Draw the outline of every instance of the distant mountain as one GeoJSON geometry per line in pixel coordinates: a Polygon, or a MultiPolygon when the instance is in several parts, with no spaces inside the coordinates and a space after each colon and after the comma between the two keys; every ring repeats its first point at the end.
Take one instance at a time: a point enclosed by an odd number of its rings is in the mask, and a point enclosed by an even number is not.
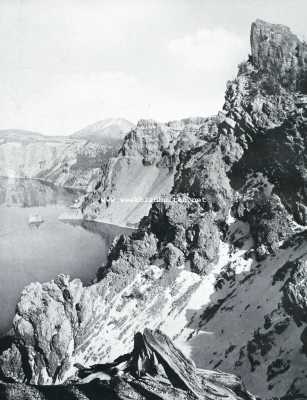
{"type": "Polygon", "coordinates": [[[113,144],[122,141],[124,137],[129,131],[135,127],[135,125],[125,119],[119,118],[109,118],[97,122],[86,127],[82,129],[71,135],[73,138],[86,139],[91,141],[98,142],[104,144],[113,144]]]}
{"type": "Polygon", "coordinates": [[[92,188],[92,183],[97,181],[101,174],[101,168],[108,160],[118,152],[125,136],[135,125],[124,119],[113,119],[109,118],[95,123],[69,136],[51,136],[27,130],[15,129],[0,130],[0,176],[20,178],[37,178],[48,181],[60,186],[88,189],[92,188]]]}
{"type": "Polygon", "coordinates": [[[19,178],[38,178],[52,183],[58,186],[70,187],[84,189],[91,188],[94,181],[96,185],[97,180],[100,175],[102,166],[108,161],[110,157],[114,156],[120,147],[112,144],[106,144],[89,141],[83,137],[55,136],[49,136],[26,130],[11,129],[7,130],[0,130],[0,176],[19,178]]]}

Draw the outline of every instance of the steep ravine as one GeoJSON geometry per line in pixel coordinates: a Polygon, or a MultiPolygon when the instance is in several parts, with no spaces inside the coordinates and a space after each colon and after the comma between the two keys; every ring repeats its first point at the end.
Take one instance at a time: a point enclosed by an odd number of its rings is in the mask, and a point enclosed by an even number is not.
{"type": "MultiPolygon", "coordinates": [[[[251,57],[239,66],[238,77],[227,84],[224,108],[209,130],[207,122],[203,131],[199,125],[188,144],[174,134],[172,125],[161,126],[151,121],[142,121],[126,137],[119,158],[112,162],[137,159],[145,168],[176,167],[172,192],[166,202],[154,202],[132,236],[120,235],[111,247],[106,265],[100,268],[92,285],[84,287],[81,282],[62,275],[47,283],[33,283],[23,290],[16,311],[10,345],[5,348],[0,358],[2,376],[15,381],[36,384],[61,383],[78,374],[78,363],[86,366],[109,361],[133,348],[132,335],[147,328],[163,330],[200,367],[226,370],[240,375],[249,390],[262,398],[301,399],[307,398],[306,364],[307,360],[307,285],[306,197],[305,176],[307,99],[305,95],[306,63],[306,45],[282,25],[274,25],[258,20],[251,27],[251,57]]],[[[109,164],[109,169],[97,183],[96,189],[85,198],[83,212],[103,216],[107,207],[101,202],[105,195],[122,195],[128,192],[117,186],[113,167],[109,164]]]]}

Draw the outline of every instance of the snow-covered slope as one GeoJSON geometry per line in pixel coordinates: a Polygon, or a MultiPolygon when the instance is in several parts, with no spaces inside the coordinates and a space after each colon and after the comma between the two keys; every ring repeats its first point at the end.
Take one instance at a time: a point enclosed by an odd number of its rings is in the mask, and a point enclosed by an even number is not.
{"type": "Polygon", "coordinates": [[[307,394],[306,349],[306,321],[304,322],[304,303],[306,299],[307,247],[306,232],[297,235],[274,255],[261,262],[252,259],[242,271],[236,271],[237,263],[242,267],[242,263],[247,263],[242,256],[234,263],[230,260],[219,280],[215,293],[211,295],[209,307],[194,307],[189,312],[192,317],[189,327],[193,331],[186,337],[190,356],[200,368],[218,368],[224,371],[230,371],[243,377],[245,383],[250,390],[265,398],[272,396],[282,397],[286,394],[291,398],[297,398],[307,394]],[[289,286],[296,290],[301,291],[296,300],[289,291],[289,286]],[[296,275],[300,269],[306,272],[296,275]]]}
{"type": "MultiPolygon", "coordinates": [[[[32,370],[40,370],[40,375],[33,374],[33,383],[51,383],[53,379],[62,381],[75,373],[74,363],[90,365],[111,360],[133,348],[132,334],[145,328],[159,329],[168,334],[185,354],[193,359],[198,367],[233,372],[242,377],[249,390],[268,399],[271,394],[282,396],[288,393],[306,393],[306,373],[304,367],[306,360],[305,323],[294,318],[290,307],[285,304],[286,289],[298,266],[307,264],[307,243],[304,232],[299,233],[273,256],[261,262],[257,262],[250,251],[254,247],[248,225],[238,221],[231,221],[226,240],[221,240],[218,253],[218,260],[204,276],[191,272],[185,265],[167,269],[163,263],[145,265],[141,268],[124,272],[122,268],[97,283],[89,287],[83,287],[79,280],[70,281],[63,276],[47,284],[32,283],[23,291],[14,322],[15,328],[27,343],[27,357],[33,359],[32,370]],[[38,330],[38,338],[31,342],[31,326],[38,330]],[[38,346],[44,354],[44,361],[36,356],[38,346]],[[60,360],[65,360],[60,370],[56,368],[60,360]],[[240,243],[240,249],[229,242],[240,243]],[[52,351],[49,347],[49,343],[54,343],[52,351]],[[41,336],[42,327],[45,333],[41,336]]],[[[2,358],[2,370],[8,368],[2,358]]]]}
{"type": "MultiPolygon", "coordinates": [[[[188,311],[206,305],[214,291],[215,277],[229,261],[229,246],[221,242],[219,253],[220,259],[208,276],[202,277],[181,265],[177,268],[168,270],[162,265],[147,264],[123,273],[119,274],[115,271],[99,282],[88,287],[83,287],[80,280],[69,281],[69,278],[62,276],[47,284],[32,283],[22,292],[14,325],[22,336],[30,334],[34,326],[39,330],[36,343],[30,341],[26,343],[28,357],[32,358],[31,369],[41,372],[32,374],[32,383],[50,383],[55,379],[61,381],[75,373],[74,362],[87,365],[116,358],[133,347],[131,334],[144,328],[161,329],[178,341],[182,342],[182,333],[186,327],[188,333],[193,331],[188,327],[191,317],[188,311]],[[37,358],[36,354],[37,348],[41,348],[44,355],[43,359],[37,358]],[[58,369],[58,361],[65,359],[65,367],[58,369]],[[52,351],[49,346],[51,342],[55,343],[52,351]],[[66,295],[70,297],[69,304],[65,300],[66,295]],[[46,332],[42,336],[41,328],[46,332]]],[[[2,360],[2,370],[6,370],[6,363],[2,360]]],[[[150,237],[146,246],[150,249],[150,237]]],[[[6,357],[10,357],[9,352],[6,357]]]]}

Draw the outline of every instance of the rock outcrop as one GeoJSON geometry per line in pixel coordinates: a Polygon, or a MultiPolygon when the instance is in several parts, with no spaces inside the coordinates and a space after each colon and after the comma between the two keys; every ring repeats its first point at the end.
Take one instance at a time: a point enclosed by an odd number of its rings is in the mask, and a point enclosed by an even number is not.
{"type": "Polygon", "coordinates": [[[182,161],[179,167],[175,179],[173,193],[186,193],[193,199],[201,201],[202,206],[205,211],[213,214],[216,220],[224,220],[228,214],[232,201],[233,193],[226,172],[226,168],[219,142],[215,142],[204,145],[202,148],[196,148],[186,152],[182,157],[182,161]]]}
{"type": "Polygon", "coordinates": [[[255,249],[258,256],[262,257],[269,253],[273,253],[280,245],[282,241],[293,233],[294,223],[282,203],[278,195],[273,194],[274,186],[260,173],[255,173],[254,176],[248,177],[246,183],[242,188],[237,202],[233,205],[233,213],[237,218],[249,223],[251,233],[255,241],[255,249]]]}
{"type": "MultiPolygon", "coordinates": [[[[61,383],[75,375],[75,364],[101,364],[122,354],[130,347],[132,334],[147,327],[164,331],[190,354],[199,367],[221,369],[241,375],[249,389],[265,398],[299,399],[306,398],[307,391],[305,370],[307,341],[306,314],[306,182],[305,141],[307,102],[305,94],[305,44],[301,42],[284,27],[257,21],[252,26],[251,41],[252,55],[248,61],[241,64],[237,78],[227,85],[224,108],[215,119],[186,120],[161,124],[151,121],[142,121],[128,134],[118,157],[110,159],[94,190],[84,198],[82,209],[85,216],[126,224],[146,214],[136,231],[129,237],[122,235],[113,242],[106,265],[99,269],[95,283],[85,288],[80,281],[61,276],[49,283],[31,285],[23,291],[13,323],[13,340],[0,357],[1,375],[8,379],[35,384],[61,383]],[[140,209],[138,204],[128,207],[114,200],[128,196],[155,197],[163,193],[170,194],[140,209]]],[[[146,364],[153,368],[148,359],[149,347],[137,362],[139,372],[146,364]]],[[[195,380],[189,397],[199,397],[199,385],[195,380]]],[[[96,369],[84,368],[83,374],[90,373],[96,369]]]]}
{"type": "Polygon", "coordinates": [[[273,25],[261,20],[258,20],[252,24],[251,33],[251,48],[252,52],[251,56],[253,65],[262,72],[268,72],[273,76],[284,86],[292,90],[298,90],[303,92],[307,92],[307,82],[306,78],[307,64],[307,44],[299,40],[297,36],[293,34],[289,28],[283,25],[273,25]]]}
{"type": "Polygon", "coordinates": [[[148,216],[143,219],[140,224],[140,229],[144,229],[155,234],[158,240],[158,244],[159,252],[157,253],[160,257],[169,252],[169,246],[181,255],[180,259],[189,264],[192,271],[202,274],[206,274],[206,269],[209,265],[218,260],[218,253],[220,238],[219,230],[211,214],[207,213],[201,203],[192,199],[186,195],[177,195],[164,202],[154,203],[150,211],[148,216]]]}
{"type": "Polygon", "coordinates": [[[231,185],[235,190],[242,190],[250,176],[256,173],[260,173],[268,180],[268,184],[273,185],[272,196],[280,198],[281,205],[297,223],[304,225],[305,213],[305,159],[306,149],[304,132],[306,127],[305,104],[306,99],[302,88],[298,82],[298,75],[303,77],[307,75],[304,64],[300,61],[306,45],[290,32],[288,28],[277,25],[269,24],[258,20],[252,25],[251,38],[252,58],[247,62],[240,65],[238,77],[228,85],[224,107],[227,117],[235,120],[236,126],[232,129],[228,127],[223,133],[230,132],[235,138],[237,152],[231,151],[232,160],[226,159],[227,164],[231,166],[228,172],[231,185]],[[288,83],[283,82],[284,73],[287,77],[288,83]],[[298,57],[297,63],[288,59],[298,57]],[[294,47],[299,48],[298,54],[294,52],[294,47]],[[278,65],[279,70],[274,69],[274,65],[278,65]]]}
{"type": "Polygon", "coordinates": [[[151,331],[146,329],[143,334],[137,332],[134,337],[134,347],[132,352],[121,356],[111,363],[94,365],[89,367],[84,367],[78,363],[79,378],[72,382],[65,385],[45,386],[35,386],[13,383],[0,383],[0,394],[2,400],[36,400],[57,399],[92,400],[104,398],[113,399],[150,399],[154,398],[169,399],[205,399],[254,400],[255,396],[249,393],[238,378],[232,375],[224,373],[197,369],[192,361],[185,357],[181,351],[175,347],[171,340],[160,331],[151,331]]]}
{"type": "Polygon", "coordinates": [[[97,182],[95,190],[83,199],[82,210],[85,218],[101,220],[108,223],[129,226],[136,226],[142,217],[147,215],[152,203],[163,195],[169,194],[173,187],[176,168],[180,160],[179,154],[195,146],[203,144],[216,135],[218,117],[210,118],[194,118],[168,122],[164,124],[151,120],[140,120],[135,128],[127,134],[118,156],[110,159],[97,182]]]}

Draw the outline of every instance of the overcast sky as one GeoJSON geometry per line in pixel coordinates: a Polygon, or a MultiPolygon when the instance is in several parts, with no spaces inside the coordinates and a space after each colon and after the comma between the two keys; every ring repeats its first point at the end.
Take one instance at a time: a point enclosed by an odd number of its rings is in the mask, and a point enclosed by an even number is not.
{"type": "Polygon", "coordinates": [[[0,129],[15,128],[31,130],[49,134],[69,134],[95,121],[110,117],[122,117],[135,122],[141,118],[152,118],[162,121],[198,115],[206,116],[216,113],[222,106],[226,81],[233,78],[236,74],[238,63],[247,57],[249,50],[249,30],[251,22],[257,18],[288,25],[302,38],[307,37],[307,0],[96,0],[0,0],[0,129]]]}

